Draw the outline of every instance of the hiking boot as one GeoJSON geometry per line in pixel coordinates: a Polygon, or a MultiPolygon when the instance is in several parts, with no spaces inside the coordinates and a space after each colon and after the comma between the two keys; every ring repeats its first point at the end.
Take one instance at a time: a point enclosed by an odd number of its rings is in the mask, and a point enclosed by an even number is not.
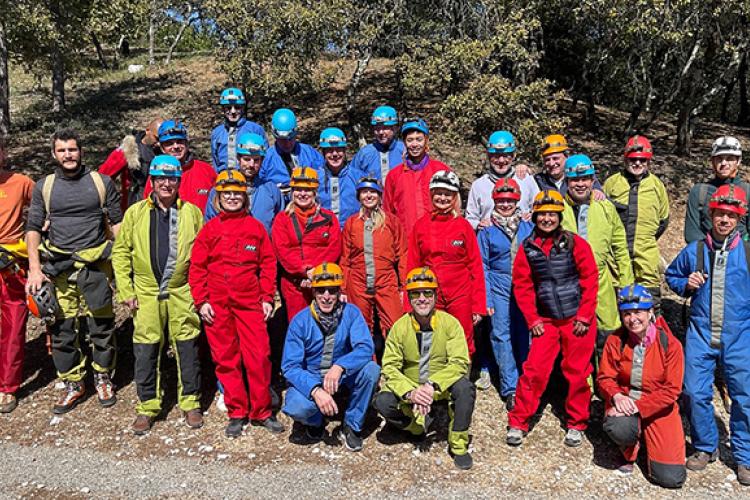
{"type": "Polygon", "coordinates": [[[247,422],[246,418],[230,418],[228,423],[225,429],[225,435],[230,438],[236,438],[242,435],[243,429],[247,422]]]}
{"type": "Polygon", "coordinates": [[[622,463],[616,470],[617,473],[624,476],[629,476],[633,474],[634,470],[634,464],[633,462],[629,462],[625,461],[627,462],[622,463]]]}
{"type": "Polygon", "coordinates": [[[251,424],[254,426],[264,427],[266,429],[270,432],[276,434],[281,433],[285,431],[285,427],[282,423],[278,421],[276,417],[273,415],[265,419],[259,420],[251,420],[251,424]]]}
{"type": "Polygon", "coordinates": [[[583,431],[576,429],[568,429],[564,440],[564,444],[569,447],[578,447],[582,444],[583,440],[583,431]]]}
{"type": "Polygon", "coordinates": [[[149,416],[139,414],[136,418],[132,425],[132,430],[135,435],[144,435],[148,433],[152,426],[153,422],[153,418],[149,416]]]}
{"type": "Polygon", "coordinates": [[[64,414],[72,410],[82,399],[85,393],[85,389],[83,385],[80,381],[64,381],[65,386],[64,391],[60,398],[54,406],[52,410],[54,414],[64,414]]]}
{"type": "Polygon", "coordinates": [[[718,452],[716,451],[709,453],[702,451],[696,451],[686,460],[686,466],[689,470],[696,471],[701,471],[705,469],[709,463],[715,462],[718,457],[718,452]]]}
{"type": "Polygon", "coordinates": [[[472,468],[473,464],[473,460],[471,454],[467,452],[466,454],[458,455],[453,455],[453,461],[455,466],[460,469],[464,470],[468,470],[472,468]]]}
{"type": "Polygon", "coordinates": [[[477,389],[484,391],[489,389],[492,387],[492,383],[490,375],[488,370],[481,370],[479,378],[475,381],[475,385],[477,389]]]}
{"type": "Polygon", "coordinates": [[[323,426],[318,427],[310,426],[305,426],[305,437],[310,444],[319,442],[319,441],[323,440],[325,433],[325,427],[323,426]]]}
{"type": "Polygon", "coordinates": [[[506,436],[506,444],[513,446],[518,446],[522,444],[524,437],[524,433],[521,429],[513,428],[512,427],[508,429],[506,436]]]}
{"type": "Polygon", "coordinates": [[[744,486],[750,486],[750,467],[742,465],[739,465],[737,469],[737,478],[739,483],[744,486]]]}
{"type": "Polygon", "coordinates": [[[114,386],[111,381],[110,375],[107,373],[94,373],[94,379],[95,387],[97,392],[98,400],[102,407],[112,407],[116,402],[116,396],[114,390],[114,386]]]}
{"type": "Polygon", "coordinates": [[[0,413],[10,413],[16,408],[18,404],[17,399],[15,395],[11,393],[0,393],[0,413]]]}
{"type": "Polygon", "coordinates": [[[202,413],[200,409],[194,409],[188,411],[184,413],[186,423],[190,428],[197,429],[203,427],[203,417],[202,413]]]}
{"type": "Polygon", "coordinates": [[[348,450],[353,451],[361,451],[363,447],[363,441],[359,434],[355,432],[352,428],[345,424],[344,424],[339,432],[339,439],[345,446],[348,450]]]}
{"type": "Polygon", "coordinates": [[[505,401],[505,405],[507,412],[511,412],[514,408],[516,399],[515,398],[515,392],[514,392],[512,393],[511,393],[507,396],[505,401]]]}

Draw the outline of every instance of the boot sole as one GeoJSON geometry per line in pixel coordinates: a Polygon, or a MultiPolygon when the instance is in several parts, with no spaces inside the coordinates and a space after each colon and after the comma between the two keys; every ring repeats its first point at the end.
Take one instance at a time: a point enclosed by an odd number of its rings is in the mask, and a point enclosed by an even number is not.
{"type": "Polygon", "coordinates": [[[82,400],[83,396],[81,396],[69,405],[65,406],[54,406],[52,410],[53,414],[60,415],[68,413],[74,409],[82,400]]]}
{"type": "Polygon", "coordinates": [[[102,407],[107,408],[112,406],[116,404],[117,400],[116,395],[111,398],[106,400],[98,399],[99,403],[102,407]]]}

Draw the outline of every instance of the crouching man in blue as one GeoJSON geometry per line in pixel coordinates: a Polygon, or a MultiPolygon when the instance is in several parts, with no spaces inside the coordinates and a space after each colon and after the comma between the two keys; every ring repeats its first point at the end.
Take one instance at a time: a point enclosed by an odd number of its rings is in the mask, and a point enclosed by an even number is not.
{"type": "Polygon", "coordinates": [[[750,362],[750,274],[748,266],[750,250],[737,229],[738,223],[747,213],[747,198],[743,188],[728,184],[718,188],[708,204],[712,227],[704,239],[689,243],[669,266],[665,276],[669,287],[677,294],[691,298],[690,319],[686,335],[684,393],[688,400],[691,428],[691,440],[696,451],[686,462],[687,468],[694,471],[702,470],[718,457],[719,436],[714,416],[713,395],[714,372],[719,361],[732,402],[730,418],[730,442],[735,461],[738,465],[737,478],[742,485],[750,485],[750,372],[747,368],[750,362]]]}
{"type": "Polygon", "coordinates": [[[292,320],[287,333],[282,362],[282,372],[291,387],[287,391],[283,412],[296,421],[291,441],[301,444],[310,444],[321,440],[325,433],[325,418],[339,415],[340,389],[347,393],[348,399],[339,438],[350,451],[360,451],[364,445],[360,434],[373,393],[380,376],[380,368],[373,360],[374,349],[371,334],[360,311],[355,306],[341,302],[341,289],[343,282],[343,274],[338,264],[324,263],[317,266],[312,272],[312,287],[314,299],[311,305],[296,315],[292,320]]]}

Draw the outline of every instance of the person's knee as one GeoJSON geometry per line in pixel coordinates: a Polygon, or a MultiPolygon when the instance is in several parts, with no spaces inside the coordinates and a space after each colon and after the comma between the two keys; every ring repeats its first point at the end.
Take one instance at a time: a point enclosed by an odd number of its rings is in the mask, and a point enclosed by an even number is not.
{"type": "Polygon", "coordinates": [[[369,361],[360,371],[359,378],[361,384],[370,385],[374,385],[379,381],[381,371],[379,365],[373,361],[369,361]]]}
{"type": "Polygon", "coordinates": [[[606,417],[603,424],[603,428],[606,433],[614,443],[621,447],[629,447],[633,446],[638,442],[639,434],[639,422],[637,416],[621,416],[619,417],[606,417]]]}
{"type": "Polygon", "coordinates": [[[471,383],[469,379],[465,377],[462,377],[451,386],[450,391],[452,399],[456,401],[463,400],[474,401],[476,397],[476,388],[475,384],[471,383]]]}
{"type": "Polygon", "coordinates": [[[653,482],[665,488],[681,488],[686,480],[686,468],[684,464],[665,464],[653,461],[649,461],[650,476],[653,482]]]}
{"type": "Polygon", "coordinates": [[[394,393],[387,391],[380,391],[375,397],[373,401],[373,406],[377,412],[387,418],[391,417],[396,414],[400,413],[398,397],[394,393]]]}
{"type": "Polygon", "coordinates": [[[312,401],[304,397],[300,392],[293,388],[287,390],[283,412],[295,420],[304,420],[312,416],[319,411],[316,404],[312,401]]]}

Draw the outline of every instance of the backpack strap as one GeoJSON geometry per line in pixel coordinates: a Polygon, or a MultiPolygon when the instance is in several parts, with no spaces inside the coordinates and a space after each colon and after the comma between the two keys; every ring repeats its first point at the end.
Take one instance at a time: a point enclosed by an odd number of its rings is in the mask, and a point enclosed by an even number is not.
{"type": "Polygon", "coordinates": [[[95,171],[91,171],[90,174],[93,182],[97,191],[99,198],[100,208],[105,209],[106,199],[106,188],[103,180],[101,174],[95,171]]]}
{"type": "Polygon", "coordinates": [[[660,327],[658,327],[659,341],[665,354],[668,352],[668,337],[665,331],[660,327]]]}
{"type": "MultiPolygon", "coordinates": [[[[706,269],[704,257],[704,253],[705,241],[701,239],[697,241],[696,250],[696,272],[703,274],[706,272],[706,269]]],[[[747,246],[746,251],[747,253],[747,246]]]]}
{"type": "Polygon", "coordinates": [[[750,273],[750,244],[747,240],[741,239],[744,248],[747,267],[747,268],[750,273]]]}
{"type": "Polygon", "coordinates": [[[45,220],[49,220],[50,209],[51,201],[51,194],[55,179],[55,174],[49,174],[43,179],[42,192],[42,196],[44,205],[45,213],[45,220]]]}
{"type": "Polygon", "coordinates": [[[708,203],[708,195],[709,183],[699,183],[698,186],[698,192],[699,212],[701,218],[704,210],[708,203]]]}

